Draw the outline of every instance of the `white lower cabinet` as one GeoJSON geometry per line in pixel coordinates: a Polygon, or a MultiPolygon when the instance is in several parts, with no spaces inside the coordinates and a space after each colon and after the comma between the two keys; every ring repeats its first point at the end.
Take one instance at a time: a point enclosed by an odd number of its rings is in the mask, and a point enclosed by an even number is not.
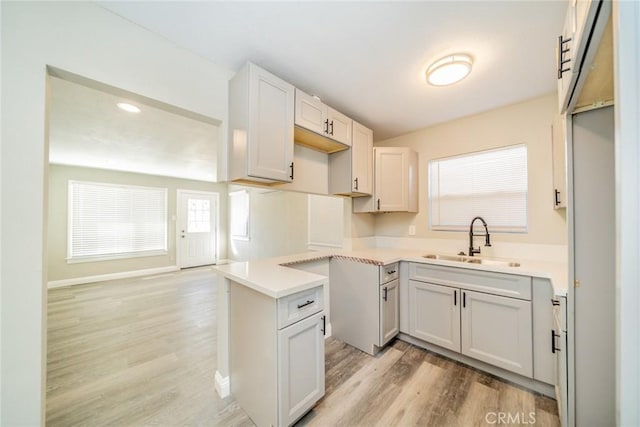
{"type": "Polygon", "coordinates": [[[463,354],[510,371],[529,377],[533,376],[532,345],[532,319],[531,302],[522,300],[470,291],[462,291],[463,306],[461,312],[461,350],[463,354]]]}
{"type": "Polygon", "coordinates": [[[291,425],[303,415],[324,395],[325,387],[324,356],[324,321],[322,312],[278,331],[278,387],[279,425],[291,425]]]}
{"type": "Polygon", "coordinates": [[[409,332],[412,336],[454,351],[460,351],[460,306],[458,300],[461,292],[457,289],[439,285],[409,280],[409,310],[410,314],[409,321],[409,332]]]}
{"type": "Polygon", "coordinates": [[[533,377],[532,318],[532,305],[530,299],[531,279],[518,276],[435,266],[411,264],[409,286],[409,335],[444,348],[527,377],[533,377]],[[524,296],[517,298],[470,290],[461,286],[472,288],[524,296]]]}
{"type": "Polygon", "coordinates": [[[324,341],[325,319],[324,315],[323,286],[275,299],[231,280],[229,291],[229,356],[231,393],[255,424],[259,426],[290,426],[306,413],[325,394],[324,361],[324,341]]]}
{"type": "Polygon", "coordinates": [[[330,295],[332,336],[371,355],[375,355],[383,346],[399,333],[399,268],[398,263],[382,266],[333,257],[330,262],[330,295]]]}
{"type": "Polygon", "coordinates": [[[380,286],[379,306],[380,318],[380,336],[379,343],[382,347],[398,334],[399,330],[399,280],[397,279],[380,286]]]}

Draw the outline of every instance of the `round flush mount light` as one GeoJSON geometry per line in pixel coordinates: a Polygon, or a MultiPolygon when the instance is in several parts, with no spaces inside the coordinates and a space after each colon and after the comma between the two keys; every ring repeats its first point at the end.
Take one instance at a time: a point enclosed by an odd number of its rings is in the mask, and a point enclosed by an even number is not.
{"type": "Polygon", "coordinates": [[[426,79],[429,84],[436,86],[447,86],[463,80],[470,72],[472,67],[472,59],[469,55],[463,54],[456,54],[444,57],[436,61],[427,68],[426,73],[426,79]]]}
{"type": "Polygon", "coordinates": [[[125,111],[132,113],[139,113],[141,112],[140,108],[132,104],[131,104],[124,102],[119,102],[118,104],[117,102],[117,107],[125,111]]]}

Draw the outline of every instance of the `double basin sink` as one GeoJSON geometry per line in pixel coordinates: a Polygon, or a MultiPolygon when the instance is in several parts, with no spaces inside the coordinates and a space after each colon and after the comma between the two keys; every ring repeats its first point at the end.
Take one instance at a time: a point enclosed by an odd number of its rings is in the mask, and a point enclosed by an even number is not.
{"type": "Polygon", "coordinates": [[[467,256],[457,255],[444,255],[428,254],[423,256],[423,258],[464,263],[478,264],[495,266],[506,267],[519,267],[520,263],[512,261],[491,259],[487,258],[479,258],[467,256]]]}

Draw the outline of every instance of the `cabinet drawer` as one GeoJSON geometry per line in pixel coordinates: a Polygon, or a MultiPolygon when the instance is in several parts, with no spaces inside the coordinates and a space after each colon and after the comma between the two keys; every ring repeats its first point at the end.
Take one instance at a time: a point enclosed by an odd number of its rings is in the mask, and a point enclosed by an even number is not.
{"type": "Polygon", "coordinates": [[[284,328],[324,309],[323,292],[323,286],[319,286],[314,288],[296,293],[277,300],[278,324],[278,329],[284,328]]]}
{"type": "Polygon", "coordinates": [[[384,284],[390,281],[397,279],[399,276],[399,267],[398,263],[395,263],[380,267],[380,274],[379,283],[384,284]]]}
{"type": "Polygon", "coordinates": [[[499,295],[526,300],[531,300],[531,277],[477,270],[416,263],[411,263],[409,270],[409,279],[425,282],[438,284],[466,289],[490,294],[499,295]]]}

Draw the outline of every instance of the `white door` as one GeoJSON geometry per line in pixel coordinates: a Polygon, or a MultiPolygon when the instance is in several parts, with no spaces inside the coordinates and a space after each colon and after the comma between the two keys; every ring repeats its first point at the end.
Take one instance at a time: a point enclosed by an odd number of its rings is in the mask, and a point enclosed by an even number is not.
{"type": "Polygon", "coordinates": [[[410,335],[451,350],[460,352],[460,319],[461,291],[455,288],[409,280],[409,325],[410,335]]]}
{"type": "Polygon", "coordinates": [[[369,129],[353,121],[352,159],[352,191],[357,193],[372,194],[373,190],[373,132],[369,129]]]}
{"type": "Polygon", "coordinates": [[[329,122],[327,118],[327,106],[320,101],[320,100],[309,95],[296,88],[295,91],[295,124],[319,134],[324,135],[328,135],[329,127],[329,122]]]}
{"type": "Polygon", "coordinates": [[[378,211],[406,211],[408,208],[408,154],[406,150],[394,148],[375,148],[375,191],[376,197],[374,209],[378,211]]]}
{"type": "Polygon", "coordinates": [[[177,244],[177,264],[181,268],[215,264],[217,256],[216,252],[218,205],[218,193],[178,190],[177,195],[178,202],[176,228],[177,244]]]}
{"type": "Polygon", "coordinates": [[[291,182],[293,173],[292,169],[294,138],[294,87],[270,73],[254,65],[250,65],[250,98],[249,104],[250,115],[248,158],[248,175],[255,177],[287,182],[291,182]]]}
{"type": "Polygon", "coordinates": [[[309,410],[325,393],[325,369],[324,330],[325,324],[324,313],[320,312],[294,324],[278,331],[278,387],[279,417],[278,426],[288,426],[292,424],[309,410]]]}
{"type": "Polygon", "coordinates": [[[380,286],[380,339],[379,346],[383,346],[399,333],[399,280],[397,279],[380,286]]]}
{"type": "Polygon", "coordinates": [[[352,119],[330,107],[327,107],[328,135],[330,138],[349,146],[352,146],[352,119]]]}
{"type": "Polygon", "coordinates": [[[522,375],[531,378],[533,373],[532,352],[532,315],[531,302],[523,300],[492,295],[464,290],[462,301],[462,353],[468,356],[522,375]]]}

